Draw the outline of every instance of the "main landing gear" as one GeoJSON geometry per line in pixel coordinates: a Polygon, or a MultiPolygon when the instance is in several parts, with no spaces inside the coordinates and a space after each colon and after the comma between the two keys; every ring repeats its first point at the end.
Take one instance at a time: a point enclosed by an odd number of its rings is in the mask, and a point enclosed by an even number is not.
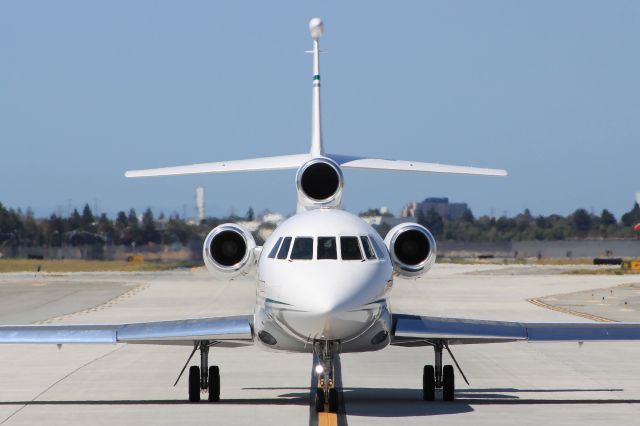
{"type": "Polygon", "coordinates": [[[442,357],[443,349],[446,349],[449,354],[456,365],[466,383],[469,384],[465,376],[448,346],[447,341],[435,341],[433,345],[435,356],[435,365],[425,365],[423,371],[423,398],[426,402],[435,400],[436,389],[442,389],[442,399],[445,401],[453,401],[455,397],[455,377],[453,365],[442,365],[442,357]]]}
{"type": "Polygon", "coordinates": [[[317,386],[315,398],[315,408],[317,412],[328,412],[337,413],[339,402],[338,391],[335,387],[334,364],[334,358],[337,353],[338,343],[325,341],[315,343],[314,348],[315,353],[318,359],[318,363],[315,367],[315,374],[317,374],[317,386]]]}
{"type": "Polygon", "coordinates": [[[189,367],[188,388],[188,396],[190,402],[200,402],[202,392],[208,392],[208,400],[212,402],[220,401],[220,374],[218,366],[209,366],[208,362],[209,348],[212,344],[208,341],[194,342],[194,348],[174,385],[175,386],[184,372],[191,359],[198,349],[200,352],[200,367],[196,366],[189,367]]]}

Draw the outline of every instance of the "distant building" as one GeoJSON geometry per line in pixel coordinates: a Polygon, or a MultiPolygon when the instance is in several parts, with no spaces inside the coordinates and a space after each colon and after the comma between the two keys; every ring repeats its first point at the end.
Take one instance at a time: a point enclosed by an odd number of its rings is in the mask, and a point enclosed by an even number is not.
{"type": "Polygon", "coordinates": [[[360,214],[360,218],[375,228],[384,225],[391,227],[395,226],[401,223],[408,222],[415,222],[415,218],[401,217],[396,217],[392,215],[389,211],[388,207],[383,206],[378,209],[371,209],[367,212],[360,214]]]}
{"type": "Polygon", "coordinates": [[[261,223],[258,221],[237,221],[236,223],[247,229],[248,231],[252,232],[256,232],[258,229],[261,223]]]}
{"type": "Polygon", "coordinates": [[[640,192],[637,192],[636,195],[636,202],[639,206],[640,204],[640,192]]]}
{"type": "Polygon", "coordinates": [[[448,219],[453,220],[461,218],[469,208],[466,203],[450,203],[448,198],[444,197],[430,197],[421,202],[412,202],[407,204],[403,209],[402,215],[406,217],[417,217],[418,214],[426,215],[429,211],[434,210],[442,217],[448,219]]]}
{"type": "Polygon", "coordinates": [[[382,225],[386,225],[390,227],[393,227],[399,224],[407,222],[411,222],[416,223],[416,217],[404,217],[382,216],[362,216],[361,219],[368,223],[375,228],[382,225]]]}
{"type": "Polygon", "coordinates": [[[258,218],[263,223],[269,223],[277,225],[281,224],[284,220],[284,216],[282,215],[283,214],[266,211],[265,212],[261,214],[258,218]]]}

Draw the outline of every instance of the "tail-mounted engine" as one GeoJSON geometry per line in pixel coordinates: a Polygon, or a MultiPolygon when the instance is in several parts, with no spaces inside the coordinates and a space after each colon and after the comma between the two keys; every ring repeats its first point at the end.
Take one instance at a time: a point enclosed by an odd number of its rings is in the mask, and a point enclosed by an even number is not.
{"type": "Polygon", "coordinates": [[[429,230],[423,226],[415,223],[404,223],[396,226],[389,231],[385,239],[385,243],[389,250],[395,273],[404,277],[418,278],[428,271],[432,266],[436,259],[436,242],[433,236],[429,230]]]}
{"type": "Polygon", "coordinates": [[[296,184],[298,195],[298,211],[308,210],[325,207],[328,208],[339,208],[344,184],[343,174],[337,163],[330,159],[322,157],[318,157],[311,160],[302,165],[298,170],[296,177],[296,184]]]}
{"type": "Polygon", "coordinates": [[[216,277],[229,279],[241,275],[245,275],[251,271],[256,262],[254,251],[256,244],[254,239],[251,233],[243,227],[237,224],[227,223],[215,227],[207,236],[204,242],[203,251],[203,256],[204,262],[209,272],[216,277]]]}

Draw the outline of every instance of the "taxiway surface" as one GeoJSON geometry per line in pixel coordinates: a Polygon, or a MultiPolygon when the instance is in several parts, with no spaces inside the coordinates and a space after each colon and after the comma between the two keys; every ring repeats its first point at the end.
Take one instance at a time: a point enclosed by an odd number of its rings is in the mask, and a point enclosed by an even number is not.
{"type": "MultiPolygon", "coordinates": [[[[221,402],[188,404],[185,378],[175,387],[171,387],[190,351],[190,347],[126,345],[66,345],[59,349],[54,345],[0,345],[0,424],[196,424],[253,425],[258,423],[285,425],[315,424],[318,419],[310,409],[311,355],[264,352],[256,347],[212,350],[212,362],[221,367],[221,402]]],[[[434,361],[432,349],[390,347],[377,353],[343,354],[341,360],[344,412],[338,423],[353,425],[390,424],[463,424],[639,424],[640,411],[640,343],[537,344],[517,343],[452,347],[472,386],[467,386],[457,374],[456,402],[425,402],[421,400],[421,366],[434,361]]],[[[203,270],[136,274],[112,273],[76,274],[0,274],[0,320],[1,324],[127,322],[252,313],[256,288],[251,281],[214,282],[203,270]]],[[[438,265],[425,277],[417,281],[397,281],[392,294],[392,311],[443,316],[526,321],[584,321],[588,319],[540,307],[526,300],[549,297],[576,310],[587,303],[592,291],[638,282],[635,276],[587,276],[561,275],[552,270],[484,265],[438,265]]],[[[634,293],[628,293],[630,302],[623,307],[615,303],[597,307],[598,316],[640,321],[640,307],[634,293]]],[[[628,285],[627,292],[640,291],[628,285]]]]}

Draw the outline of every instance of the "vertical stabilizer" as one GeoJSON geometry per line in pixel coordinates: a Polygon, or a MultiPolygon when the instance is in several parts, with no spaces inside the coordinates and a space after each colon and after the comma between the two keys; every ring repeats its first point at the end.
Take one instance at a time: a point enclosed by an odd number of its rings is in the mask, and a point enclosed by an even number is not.
{"type": "Polygon", "coordinates": [[[309,27],[313,43],[313,78],[312,101],[312,126],[311,149],[310,153],[313,157],[320,156],[324,156],[324,149],[322,140],[321,117],[320,86],[320,79],[319,56],[320,52],[319,41],[324,32],[323,23],[320,18],[312,18],[309,23],[309,27]]]}

